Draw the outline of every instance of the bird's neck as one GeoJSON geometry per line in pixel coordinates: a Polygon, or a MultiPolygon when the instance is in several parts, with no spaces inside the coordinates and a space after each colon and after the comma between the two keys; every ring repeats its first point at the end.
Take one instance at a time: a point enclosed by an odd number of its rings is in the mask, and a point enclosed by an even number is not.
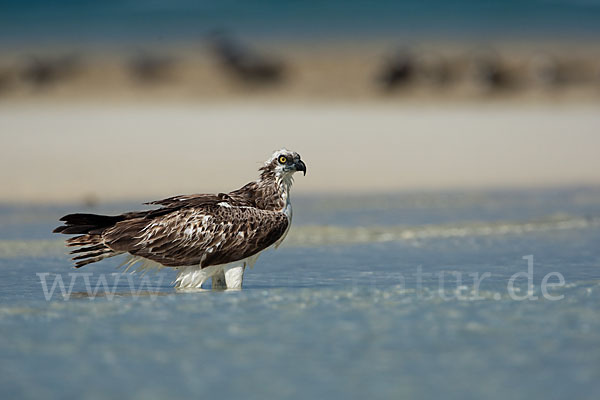
{"type": "Polygon", "coordinates": [[[290,201],[290,191],[293,181],[291,174],[281,175],[263,173],[260,178],[256,181],[256,204],[258,208],[273,211],[280,211],[284,212],[289,207],[290,201]]]}

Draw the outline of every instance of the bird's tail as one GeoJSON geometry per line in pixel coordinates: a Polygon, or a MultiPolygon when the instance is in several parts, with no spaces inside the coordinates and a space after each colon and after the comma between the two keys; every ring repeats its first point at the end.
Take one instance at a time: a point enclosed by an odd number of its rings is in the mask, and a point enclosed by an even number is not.
{"type": "Polygon", "coordinates": [[[79,235],[68,239],[66,242],[68,247],[80,247],[69,252],[75,255],[72,259],[75,263],[75,268],[79,268],[85,265],[119,254],[119,252],[115,251],[104,244],[103,237],[103,232],[126,218],[122,215],[118,216],[110,216],[91,214],[70,214],[59,219],[65,223],[53,230],[54,233],[71,234],[79,235]]]}

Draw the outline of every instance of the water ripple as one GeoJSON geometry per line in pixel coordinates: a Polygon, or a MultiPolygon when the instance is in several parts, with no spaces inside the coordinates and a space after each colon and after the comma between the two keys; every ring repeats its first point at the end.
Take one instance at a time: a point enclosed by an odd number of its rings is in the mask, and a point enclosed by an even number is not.
{"type": "MultiPolygon", "coordinates": [[[[476,222],[455,224],[438,224],[414,226],[374,226],[348,227],[320,225],[300,226],[293,227],[284,245],[298,247],[338,244],[370,243],[421,240],[440,238],[473,237],[499,235],[519,235],[531,233],[565,230],[576,230],[600,227],[600,217],[589,217],[554,215],[539,220],[523,221],[476,222]]],[[[46,240],[0,240],[0,258],[60,256],[66,253],[63,240],[56,239],[46,240]]]]}

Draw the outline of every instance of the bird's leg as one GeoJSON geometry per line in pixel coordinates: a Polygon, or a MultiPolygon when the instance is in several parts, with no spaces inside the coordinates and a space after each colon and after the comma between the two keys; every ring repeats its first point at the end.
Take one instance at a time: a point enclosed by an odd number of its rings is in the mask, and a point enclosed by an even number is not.
{"type": "Polygon", "coordinates": [[[219,271],[212,276],[212,289],[227,289],[227,286],[225,274],[223,269],[219,269],[221,270],[219,271]]]}
{"type": "Polygon", "coordinates": [[[245,263],[241,263],[243,264],[236,265],[230,268],[225,268],[225,278],[227,289],[242,289],[243,277],[244,272],[245,268],[245,263]]]}

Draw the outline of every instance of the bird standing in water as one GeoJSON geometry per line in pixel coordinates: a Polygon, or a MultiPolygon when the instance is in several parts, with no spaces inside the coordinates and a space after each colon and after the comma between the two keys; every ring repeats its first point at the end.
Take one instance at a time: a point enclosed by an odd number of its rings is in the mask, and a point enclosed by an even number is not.
{"type": "Polygon", "coordinates": [[[55,229],[54,233],[73,234],[79,235],[67,240],[67,246],[79,247],[72,251],[76,268],[124,253],[130,254],[127,262],[130,266],[139,263],[138,269],[170,267],[177,268],[176,289],[199,288],[211,277],[213,288],[241,289],[246,265],[252,267],[261,253],[272,246],[278,247],[287,235],[292,221],[290,194],[294,172],[306,172],[306,166],[298,153],[284,149],[273,153],[260,169],[259,179],[228,193],[184,195],[146,203],[161,206],[154,210],[130,212],[115,216],[88,214],[70,214],[59,219],[65,224],[55,229]]]}

